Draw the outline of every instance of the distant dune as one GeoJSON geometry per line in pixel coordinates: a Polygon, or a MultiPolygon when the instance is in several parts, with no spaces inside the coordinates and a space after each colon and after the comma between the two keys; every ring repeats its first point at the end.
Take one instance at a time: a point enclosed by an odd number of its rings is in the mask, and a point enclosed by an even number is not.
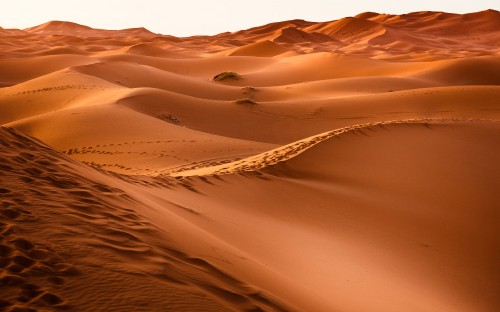
{"type": "Polygon", "coordinates": [[[104,30],[59,20],[21,30],[0,28],[0,311],[267,311],[494,312],[500,310],[500,206],[497,195],[500,175],[500,11],[489,10],[464,15],[441,12],[416,12],[397,16],[368,12],[330,22],[282,21],[232,33],[181,38],[149,32],[146,28],[104,30]]]}
{"type": "Polygon", "coordinates": [[[110,37],[139,36],[143,37],[154,36],[156,35],[143,27],[126,29],[118,31],[97,29],[71,22],[63,21],[51,21],[41,25],[24,29],[25,32],[41,35],[59,35],[83,37],[110,37]]]}

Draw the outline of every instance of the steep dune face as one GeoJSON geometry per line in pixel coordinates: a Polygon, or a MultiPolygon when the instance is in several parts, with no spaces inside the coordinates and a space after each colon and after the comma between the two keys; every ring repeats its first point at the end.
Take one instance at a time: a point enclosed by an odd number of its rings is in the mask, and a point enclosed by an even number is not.
{"type": "Polygon", "coordinates": [[[345,18],[334,22],[330,22],[322,24],[317,24],[304,29],[307,32],[312,31],[324,34],[344,42],[352,42],[371,37],[385,32],[385,28],[379,24],[371,21],[352,17],[354,18],[345,18]]]}
{"type": "MultiPolygon", "coordinates": [[[[495,294],[500,286],[494,277],[498,272],[499,255],[495,247],[499,242],[495,232],[498,225],[498,206],[493,199],[500,172],[495,159],[498,152],[495,142],[499,139],[498,122],[430,122],[381,124],[349,129],[334,136],[308,139],[297,145],[294,151],[283,149],[249,159],[246,165],[234,169],[233,173],[257,169],[250,166],[260,163],[266,165],[259,175],[249,173],[243,177],[233,174],[222,177],[222,182],[209,178],[214,187],[201,182],[193,184],[200,192],[213,198],[206,212],[225,216],[233,222],[204,225],[219,235],[239,233],[231,238],[240,246],[247,246],[259,261],[294,279],[303,281],[303,285],[330,304],[330,309],[361,311],[398,311],[402,306],[411,311],[444,311],[458,309],[462,311],[493,311],[497,305],[495,294]],[[229,184],[230,192],[219,190],[222,184],[229,184]],[[488,168],[488,173],[478,175],[484,166],[488,168]],[[306,149],[311,140],[314,145],[306,149]],[[484,220],[478,223],[470,220],[484,220]]],[[[179,200],[184,207],[199,207],[196,202],[179,200]]]]}
{"type": "MultiPolygon", "coordinates": [[[[487,277],[497,275],[499,255],[494,248],[500,244],[495,234],[499,215],[498,206],[490,200],[494,197],[494,185],[498,180],[500,169],[495,163],[496,146],[494,142],[499,140],[498,123],[431,124],[411,125],[399,124],[363,129],[317,145],[274,169],[281,175],[291,176],[294,180],[309,181],[316,189],[331,190],[327,196],[338,196],[339,200],[324,200],[325,204],[335,202],[328,212],[337,210],[340,215],[333,215],[330,221],[325,220],[324,211],[319,212],[319,220],[332,227],[332,242],[337,239],[339,230],[349,237],[349,247],[365,245],[367,254],[376,254],[378,259],[369,261],[368,267],[377,263],[385,268],[391,268],[390,272],[379,271],[381,280],[390,290],[385,301],[381,283],[374,283],[371,290],[368,281],[359,281],[370,295],[361,296],[366,300],[360,310],[369,309],[387,311],[400,309],[387,303],[406,299],[408,288],[398,293],[396,285],[412,285],[411,302],[402,305],[413,311],[452,310],[458,305],[462,311],[494,310],[496,305],[492,290],[500,287],[496,281],[487,277]],[[340,219],[349,219],[359,225],[345,228],[340,219]],[[484,164],[490,169],[488,173],[477,175],[484,164]],[[485,215],[493,218],[479,224],[469,220],[484,220],[485,215]],[[417,305],[413,296],[422,298],[417,305]],[[325,167],[325,161],[334,165],[325,167]]],[[[349,257],[346,253],[350,269],[359,260],[359,268],[367,268],[364,258],[349,257]]],[[[324,273],[331,261],[322,270],[318,268],[318,277],[324,273]]],[[[333,246],[331,257],[340,260],[333,246]]],[[[329,283],[334,277],[325,277],[324,282],[329,283]]],[[[315,215],[310,208],[308,216],[315,215]]],[[[322,201],[322,195],[315,200],[322,201]]],[[[345,299],[338,298],[335,303],[345,299]]]]}
{"type": "Polygon", "coordinates": [[[52,22],[22,30],[0,29],[0,171],[0,310],[21,311],[68,309],[78,311],[426,311],[498,311],[499,211],[496,189],[500,182],[499,154],[500,130],[500,40],[499,12],[490,10],[463,15],[432,11],[393,15],[369,12],[331,22],[283,21],[236,32],[183,38],[154,34],[145,29],[103,30],[68,22],[52,22]]]}

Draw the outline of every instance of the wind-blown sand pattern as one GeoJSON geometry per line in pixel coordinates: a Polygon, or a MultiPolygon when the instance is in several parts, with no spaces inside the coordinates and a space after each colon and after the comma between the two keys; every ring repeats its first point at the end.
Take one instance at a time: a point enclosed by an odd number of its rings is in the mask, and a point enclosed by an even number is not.
{"type": "Polygon", "coordinates": [[[279,22],[233,33],[180,38],[152,33],[146,29],[100,30],[68,22],[55,21],[23,30],[0,28],[0,311],[430,311],[491,312],[500,310],[500,208],[498,193],[500,178],[500,12],[490,10],[462,15],[434,12],[419,12],[395,16],[369,12],[324,24],[298,20],[279,22]]]}

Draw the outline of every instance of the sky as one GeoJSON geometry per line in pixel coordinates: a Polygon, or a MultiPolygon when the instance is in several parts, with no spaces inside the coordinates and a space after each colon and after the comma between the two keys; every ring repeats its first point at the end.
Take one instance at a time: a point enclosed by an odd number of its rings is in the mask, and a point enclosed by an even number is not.
{"type": "Polygon", "coordinates": [[[178,36],[211,35],[228,31],[235,31],[274,22],[293,19],[302,19],[312,21],[330,21],[368,11],[382,13],[399,14],[417,11],[444,11],[454,13],[467,13],[490,9],[500,10],[500,0],[329,0],[211,0],[87,0],[83,1],[67,0],[0,0],[0,28],[25,28],[38,25],[53,20],[70,21],[96,28],[109,29],[119,29],[137,27],[145,27],[156,33],[178,36]]]}

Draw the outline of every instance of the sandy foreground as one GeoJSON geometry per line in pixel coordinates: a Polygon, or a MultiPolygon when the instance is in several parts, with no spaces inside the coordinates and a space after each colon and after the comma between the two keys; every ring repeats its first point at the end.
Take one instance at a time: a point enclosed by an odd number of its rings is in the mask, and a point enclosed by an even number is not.
{"type": "Polygon", "coordinates": [[[292,20],[221,35],[183,38],[155,34],[143,28],[110,31],[57,21],[22,30],[0,28],[0,311],[382,311],[490,312],[500,311],[500,12],[491,10],[463,15],[423,11],[399,16],[369,13],[326,23],[292,20]]]}

